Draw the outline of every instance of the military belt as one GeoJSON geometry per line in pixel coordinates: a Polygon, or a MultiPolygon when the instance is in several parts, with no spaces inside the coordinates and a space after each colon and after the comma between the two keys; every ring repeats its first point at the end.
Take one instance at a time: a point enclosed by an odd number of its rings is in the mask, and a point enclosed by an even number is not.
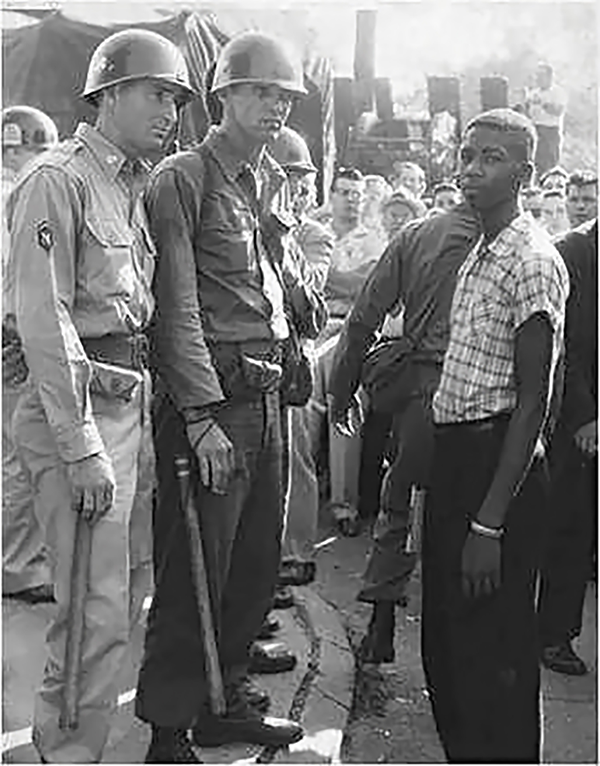
{"type": "Polygon", "coordinates": [[[87,356],[92,360],[136,370],[146,369],[148,365],[149,346],[147,337],[143,334],[126,335],[111,334],[95,338],[86,338],[81,340],[87,356]]]}

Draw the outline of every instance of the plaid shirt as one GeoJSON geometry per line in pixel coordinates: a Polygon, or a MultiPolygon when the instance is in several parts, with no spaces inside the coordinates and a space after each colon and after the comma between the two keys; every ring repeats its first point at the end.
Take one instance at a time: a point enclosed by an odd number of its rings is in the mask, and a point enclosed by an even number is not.
{"type": "Polygon", "coordinates": [[[441,380],[433,402],[434,421],[439,424],[478,420],[514,409],[518,401],[514,370],[514,349],[517,329],[532,315],[541,312],[547,316],[553,329],[553,348],[551,380],[562,345],[565,317],[565,306],[569,290],[568,272],[559,254],[529,213],[524,213],[515,218],[490,244],[485,245],[482,237],[466,259],[460,270],[451,309],[449,346],[445,355],[441,380]]]}

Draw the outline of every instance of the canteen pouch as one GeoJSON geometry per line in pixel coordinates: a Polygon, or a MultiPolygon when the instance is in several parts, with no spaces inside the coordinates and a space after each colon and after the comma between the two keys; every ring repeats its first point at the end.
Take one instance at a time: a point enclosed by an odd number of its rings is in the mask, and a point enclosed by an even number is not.
{"type": "Polygon", "coordinates": [[[241,364],[245,382],[249,388],[266,393],[278,390],[282,377],[282,367],[280,363],[266,358],[259,358],[242,351],[241,354],[241,364]]]}
{"type": "Polygon", "coordinates": [[[290,324],[290,335],[283,343],[283,375],[280,388],[281,400],[282,404],[288,406],[306,406],[313,392],[313,381],[310,363],[304,352],[294,327],[290,324]]]}
{"type": "Polygon", "coordinates": [[[90,394],[106,400],[119,401],[125,403],[129,403],[135,398],[137,387],[143,384],[143,375],[136,371],[102,362],[90,361],[92,368],[92,376],[89,387],[90,394]]]}

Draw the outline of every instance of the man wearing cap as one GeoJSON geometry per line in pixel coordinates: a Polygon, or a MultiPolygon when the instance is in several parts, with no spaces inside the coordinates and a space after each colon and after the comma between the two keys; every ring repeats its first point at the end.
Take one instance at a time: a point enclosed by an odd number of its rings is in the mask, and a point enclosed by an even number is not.
{"type": "MultiPolygon", "coordinates": [[[[294,98],[304,94],[302,63],[282,43],[258,32],[248,32],[232,39],[220,52],[212,86],[224,105],[221,123],[211,129],[201,145],[164,160],[154,172],[145,200],[158,250],[155,296],[158,305],[153,347],[161,388],[154,414],[157,457],[158,498],[154,521],[156,573],[156,593],[148,619],[144,658],[140,671],[136,701],[136,715],[153,726],[147,762],[178,762],[187,757],[187,730],[192,728],[194,743],[206,747],[239,742],[281,746],[300,740],[303,728],[290,721],[264,718],[270,700],[249,684],[246,675],[254,660],[249,651],[270,607],[278,576],[283,515],[281,406],[286,397],[283,352],[288,347],[291,320],[301,336],[315,337],[320,327],[314,325],[310,298],[282,243],[293,225],[285,174],[264,148],[284,127],[294,98]],[[197,617],[189,550],[182,514],[175,465],[178,454],[190,459],[193,497],[201,526],[218,653],[224,682],[226,709],[224,715],[211,708],[201,629],[197,617]]],[[[263,648],[262,667],[270,658],[263,648]]]]}
{"type": "Polygon", "coordinates": [[[163,37],[149,31],[125,30],[109,37],[93,52],[83,96],[98,107],[96,126],[80,124],[73,137],[46,154],[21,178],[9,200],[8,219],[16,271],[16,315],[33,386],[20,400],[14,417],[15,437],[32,477],[37,494],[43,498],[43,526],[50,557],[57,608],[47,635],[48,658],[33,717],[33,741],[43,761],[59,763],[99,762],[108,737],[111,712],[116,708],[119,682],[129,643],[130,631],[139,613],[149,573],[151,490],[146,477],[152,473],[148,408],[150,385],[145,359],[143,334],[153,313],[152,281],[155,255],[140,195],[146,180],[143,158],[157,154],[175,126],[178,104],[193,96],[181,51],[163,37]],[[78,688],[78,727],[68,729],[60,720],[65,691],[65,648],[69,621],[70,582],[76,530],[90,524],[91,545],[78,688]],[[144,498],[136,494],[144,481],[148,490],[144,498]]]}
{"type": "Polygon", "coordinates": [[[12,106],[2,112],[2,165],[3,245],[3,315],[2,464],[3,505],[2,514],[2,594],[29,603],[53,602],[53,591],[39,523],[34,508],[34,495],[29,474],[18,454],[12,432],[12,419],[18,399],[27,385],[27,369],[16,325],[14,302],[14,264],[10,259],[10,240],[5,218],[5,203],[20,174],[42,152],[55,146],[58,141],[58,132],[51,118],[39,110],[26,106],[12,106]]]}

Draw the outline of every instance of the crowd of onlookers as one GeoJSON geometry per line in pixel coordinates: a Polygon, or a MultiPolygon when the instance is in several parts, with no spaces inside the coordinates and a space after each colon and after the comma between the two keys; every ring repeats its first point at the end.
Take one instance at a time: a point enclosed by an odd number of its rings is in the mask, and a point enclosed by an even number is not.
{"type": "MultiPolygon", "coordinates": [[[[442,180],[428,189],[425,172],[416,162],[394,162],[388,179],[380,175],[364,175],[355,168],[339,168],[335,174],[329,204],[316,207],[314,189],[304,215],[325,225],[332,237],[331,254],[324,288],[330,315],[329,323],[316,343],[316,366],[327,379],[327,359],[331,359],[341,325],[369,272],[389,242],[412,220],[455,208],[463,197],[454,179],[442,180]]],[[[321,496],[328,498],[330,510],[343,531],[354,533],[360,528],[360,519],[372,519],[377,513],[382,472],[381,465],[385,439],[380,433],[374,437],[375,451],[373,451],[372,421],[368,417],[364,430],[369,435],[366,449],[358,437],[344,438],[329,431],[329,459],[320,463],[321,496]]],[[[552,238],[595,217],[597,208],[597,176],[589,171],[568,172],[558,165],[544,173],[539,180],[521,191],[522,205],[552,238]]],[[[381,330],[383,337],[401,336],[402,332],[402,305],[393,313],[388,315],[381,330]]],[[[325,380],[322,387],[320,402],[313,398],[310,406],[326,414],[325,380]]],[[[292,485],[292,500],[296,490],[292,485]]],[[[303,507],[304,498],[297,501],[303,507]]]]}

